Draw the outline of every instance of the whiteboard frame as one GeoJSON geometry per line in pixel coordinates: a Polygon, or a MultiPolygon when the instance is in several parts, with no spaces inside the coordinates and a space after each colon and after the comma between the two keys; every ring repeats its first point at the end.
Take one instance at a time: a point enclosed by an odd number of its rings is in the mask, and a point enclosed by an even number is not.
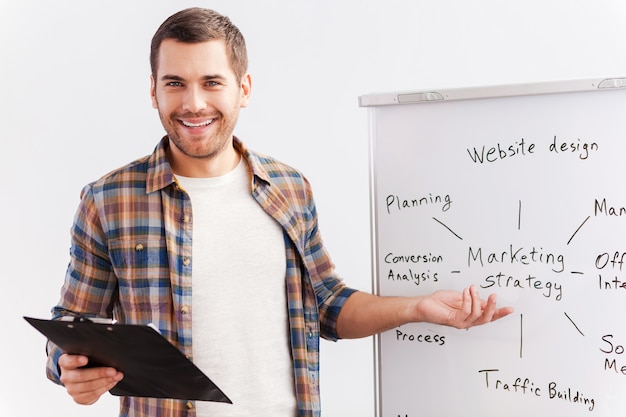
{"type": "MultiPolygon", "coordinates": [[[[370,208],[371,261],[372,273],[372,290],[374,294],[380,295],[380,289],[378,273],[378,239],[377,235],[378,223],[376,205],[377,197],[375,163],[375,142],[376,122],[373,107],[423,103],[424,104],[458,100],[467,100],[508,97],[599,91],[606,90],[626,89],[626,76],[595,78],[500,85],[445,89],[412,90],[384,93],[375,93],[359,96],[359,107],[369,108],[368,111],[370,208]]],[[[376,334],[373,339],[374,367],[374,389],[375,417],[382,417],[381,356],[381,346],[380,334],[376,334]]]]}
{"type": "Polygon", "coordinates": [[[462,100],[533,95],[589,91],[626,88],[626,76],[612,77],[570,80],[517,84],[445,89],[438,89],[371,94],[364,95],[359,97],[359,106],[363,107],[436,102],[456,100],[462,100]]]}

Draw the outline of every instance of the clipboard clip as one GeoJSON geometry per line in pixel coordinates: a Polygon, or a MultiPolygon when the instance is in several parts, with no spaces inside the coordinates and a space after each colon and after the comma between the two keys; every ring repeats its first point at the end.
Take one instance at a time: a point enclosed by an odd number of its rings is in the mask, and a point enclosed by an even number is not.
{"type": "Polygon", "coordinates": [[[108,318],[98,317],[90,317],[83,314],[68,310],[62,309],[64,310],[59,311],[63,314],[58,318],[59,321],[70,322],[89,322],[99,324],[109,324],[109,325],[117,323],[117,320],[108,318]]]}

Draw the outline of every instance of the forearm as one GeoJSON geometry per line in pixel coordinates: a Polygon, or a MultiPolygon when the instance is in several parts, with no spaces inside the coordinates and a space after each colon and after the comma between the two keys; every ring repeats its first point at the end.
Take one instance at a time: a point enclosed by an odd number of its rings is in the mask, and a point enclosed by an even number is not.
{"type": "Polygon", "coordinates": [[[342,308],[337,321],[337,332],[340,338],[348,339],[364,337],[383,332],[409,322],[421,321],[416,312],[420,297],[383,297],[361,292],[354,292],[347,300],[342,308]]]}
{"type": "Polygon", "coordinates": [[[426,322],[453,327],[459,329],[466,329],[471,327],[488,323],[506,316],[514,312],[511,307],[496,308],[496,294],[491,294],[485,301],[480,298],[476,286],[472,285],[462,291],[440,290],[424,296],[406,297],[380,297],[360,292],[354,294],[348,298],[340,312],[337,321],[337,334],[343,338],[358,338],[382,332],[407,323],[416,322],[426,322]]]}

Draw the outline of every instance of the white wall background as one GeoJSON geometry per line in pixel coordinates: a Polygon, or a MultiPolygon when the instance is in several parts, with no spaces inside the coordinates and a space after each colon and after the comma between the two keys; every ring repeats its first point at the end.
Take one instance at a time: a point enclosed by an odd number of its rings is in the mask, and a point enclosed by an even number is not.
{"type": "MultiPolygon", "coordinates": [[[[181,8],[196,5],[213,8],[231,17],[247,38],[253,79],[252,105],[243,111],[236,134],[254,149],[270,154],[301,169],[314,185],[323,235],[340,273],[351,286],[371,292],[369,215],[367,110],[358,107],[358,96],[373,92],[474,86],[626,75],[626,3],[622,0],[362,0],[358,1],[319,0],[213,1],[117,0],[0,0],[0,202],[1,270],[0,315],[3,319],[0,385],[0,416],[115,416],[118,400],[108,394],[92,407],[76,406],[62,389],[46,381],[44,373],[44,339],[20,317],[27,315],[46,318],[58,297],[68,259],[69,230],[81,187],[108,171],[151,151],[163,133],[155,111],[150,107],[148,51],[151,36],[163,19],[181,8]]],[[[371,338],[322,344],[322,414],[326,416],[374,416],[373,346],[371,338]]]]}

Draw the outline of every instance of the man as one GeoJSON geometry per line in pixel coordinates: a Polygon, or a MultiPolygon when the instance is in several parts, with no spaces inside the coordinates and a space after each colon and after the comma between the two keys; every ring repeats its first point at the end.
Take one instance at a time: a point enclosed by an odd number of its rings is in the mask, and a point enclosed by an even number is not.
{"type": "MultiPolygon", "coordinates": [[[[151,99],[167,133],[151,155],[118,169],[84,188],[72,230],[71,258],[59,304],[52,310],[55,318],[68,313],[115,318],[122,323],[155,324],[164,336],[199,366],[225,391],[234,404],[122,397],[120,416],[320,416],[318,377],[319,337],[331,340],[369,336],[405,323],[425,321],[461,328],[484,324],[512,313],[511,308],[496,308],[494,295],[482,301],[473,286],[461,292],[439,291],[424,297],[380,297],[350,289],[336,275],[317,228],[316,210],[309,184],[298,171],[271,158],[248,150],[233,134],[240,109],[248,105],[252,82],[247,70],[247,54],[243,37],[229,19],[211,10],[192,8],[174,14],[163,23],[153,37],[151,51],[151,99]]],[[[85,356],[65,354],[49,343],[48,377],[64,386],[77,403],[91,404],[123,378],[122,372],[106,367],[82,368],[89,361],[85,356]]]]}

